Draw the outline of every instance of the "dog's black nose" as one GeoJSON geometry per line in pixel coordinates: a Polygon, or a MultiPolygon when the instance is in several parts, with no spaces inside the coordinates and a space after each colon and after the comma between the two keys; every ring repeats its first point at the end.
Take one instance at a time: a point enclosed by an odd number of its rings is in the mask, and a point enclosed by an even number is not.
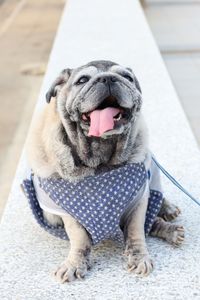
{"type": "Polygon", "coordinates": [[[114,76],[101,76],[103,77],[99,77],[97,80],[98,82],[105,83],[112,83],[117,81],[117,78],[114,76]]]}

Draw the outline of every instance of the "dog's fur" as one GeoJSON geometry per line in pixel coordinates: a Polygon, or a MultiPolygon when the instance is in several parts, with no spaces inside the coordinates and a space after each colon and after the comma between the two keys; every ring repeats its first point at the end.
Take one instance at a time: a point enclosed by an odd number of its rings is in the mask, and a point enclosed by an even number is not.
{"type": "MultiPolygon", "coordinates": [[[[131,69],[122,67],[110,61],[95,61],[73,70],[67,69],[63,70],[51,87],[47,95],[48,104],[32,125],[27,143],[30,166],[35,174],[41,177],[57,176],[72,181],[78,181],[86,176],[95,174],[101,170],[107,170],[126,162],[139,162],[143,161],[148,150],[147,130],[141,114],[142,97],[139,83],[131,69]],[[88,137],[89,126],[82,118],[82,114],[92,111],[101,105],[105,99],[112,102],[114,98],[119,105],[125,109],[127,113],[124,120],[112,130],[104,133],[102,137],[88,137]]],[[[62,218],[45,213],[46,218],[52,223],[64,223],[65,229],[69,237],[71,246],[68,257],[55,273],[56,278],[61,282],[69,281],[84,277],[90,265],[89,258],[91,247],[91,240],[86,230],[72,216],[68,215],[62,218]]],[[[125,252],[128,257],[128,269],[139,275],[147,275],[151,272],[153,265],[146,246],[144,232],[144,225],[149,193],[146,191],[133,213],[130,220],[124,226],[125,241],[126,245],[125,252]]],[[[175,245],[179,245],[183,241],[184,235],[183,227],[166,223],[176,217],[180,212],[178,208],[164,201],[161,211],[153,226],[151,234],[162,238],[175,245]]]]}

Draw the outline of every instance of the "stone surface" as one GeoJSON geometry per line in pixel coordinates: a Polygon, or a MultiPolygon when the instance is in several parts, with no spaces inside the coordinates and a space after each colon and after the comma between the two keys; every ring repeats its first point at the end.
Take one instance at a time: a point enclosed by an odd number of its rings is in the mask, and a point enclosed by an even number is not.
{"type": "MultiPolygon", "coordinates": [[[[146,12],[148,19],[149,23],[152,24],[153,31],[155,35],[158,42],[159,47],[163,53],[169,52],[188,51],[186,50],[195,51],[200,50],[199,29],[200,2],[196,4],[193,2],[187,4],[181,3],[181,5],[176,2],[172,5],[164,1],[163,5],[155,5],[155,6],[150,3],[146,12]]],[[[160,4],[163,2],[160,0],[160,4]]]]}
{"type": "Polygon", "coordinates": [[[145,12],[147,19],[163,56],[166,65],[178,94],[179,97],[190,123],[199,144],[200,146],[200,104],[199,100],[200,96],[199,82],[200,76],[200,45],[199,41],[200,31],[200,1],[194,1],[190,0],[182,1],[150,0],[146,1],[145,12]]]}
{"type": "MultiPolygon", "coordinates": [[[[182,300],[200,298],[200,275],[199,267],[200,253],[199,217],[200,209],[164,178],[163,181],[166,195],[179,205],[182,211],[182,215],[177,222],[183,224],[186,229],[186,241],[180,249],[175,249],[162,241],[151,238],[147,239],[148,247],[155,263],[154,272],[147,278],[140,279],[127,272],[125,260],[122,255],[123,247],[107,242],[95,247],[93,254],[94,266],[83,281],[60,285],[53,280],[50,273],[66,256],[69,245],[67,241],[62,241],[49,235],[37,226],[31,214],[29,208],[19,186],[22,179],[27,175],[28,169],[24,155],[22,155],[8,203],[2,220],[0,232],[0,279],[1,299],[18,299],[22,300],[53,299],[170,299],[182,300]]],[[[51,55],[47,72],[36,109],[36,113],[45,104],[44,96],[51,82],[60,70],[67,66],[73,67],[94,59],[109,59],[131,67],[137,75],[142,87],[144,100],[144,114],[149,128],[150,142],[151,148],[161,163],[193,194],[198,198],[200,194],[199,180],[200,176],[200,154],[188,123],[165,68],[161,57],[150,32],[142,11],[137,1],[127,0],[94,0],[69,0],[64,13],[51,55]]]]}
{"type": "MultiPolygon", "coordinates": [[[[185,112],[187,116],[200,147],[200,100],[199,102],[200,96],[200,90],[199,86],[200,76],[200,51],[199,54],[193,54],[175,55],[171,54],[167,55],[164,55],[164,59],[167,67],[169,71],[175,87],[179,96],[185,112]]],[[[200,26],[200,20],[199,23],[200,26]]]]}

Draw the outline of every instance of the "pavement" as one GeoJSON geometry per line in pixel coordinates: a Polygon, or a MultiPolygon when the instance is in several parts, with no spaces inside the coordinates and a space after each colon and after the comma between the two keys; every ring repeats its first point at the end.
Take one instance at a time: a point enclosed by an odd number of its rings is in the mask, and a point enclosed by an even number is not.
{"type": "Polygon", "coordinates": [[[173,0],[145,0],[145,14],[159,48],[176,90],[198,143],[200,146],[200,90],[199,86],[200,76],[200,14],[200,1],[184,0],[177,1],[173,0]]]}
{"type": "MultiPolygon", "coordinates": [[[[31,213],[26,200],[19,187],[22,179],[26,177],[29,170],[25,156],[22,155],[8,202],[0,227],[0,288],[1,300],[16,299],[23,300],[89,299],[128,299],[179,300],[200,299],[200,281],[199,260],[200,262],[199,208],[178,190],[168,181],[162,177],[165,195],[181,208],[182,214],[176,222],[184,225],[186,232],[186,240],[181,248],[174,248],[159,239],[147,238],[148,248],[155,264],[153,273],[148,278],[138,278],[127,272],[126,261],[122,254],[124,246],[106,242],[95,247],[92,254],[93,266],[84,280],[62,285],[57,284],[49,274],[66,256],[69,249],[69,243],[49,235],[37,225],[31,213]]],[[[69,0],[60,25],[52,51],[36,109],[35,114],[45,105],[44,98],[46,91],[57,73],[66,66],[73,67],[94,59],[111,59],[125,65],[132,67],[138,78],[142,87],[144,103],[143,112],[149,129],[150,147],[161,164],[171,173],[195,196],[199,199],[200,187],[198,183],[200,175],[200,153],[190,127],[178,98],[138,2],[130,0],[84,0],[69,0]]]]}
{"type": "Polygon", "coordinates": [[[0,123],[0,218],[3,211],[11,186],[16,169],[27,134],[28,129],[36,102],[45,71],[54,38],[60,19],[64,3],[64,0],[19,0],[7,0],[5,1],[0,1],[0,41],[1,45],[0,68],[0,92],[1,96],[0,123]]]}

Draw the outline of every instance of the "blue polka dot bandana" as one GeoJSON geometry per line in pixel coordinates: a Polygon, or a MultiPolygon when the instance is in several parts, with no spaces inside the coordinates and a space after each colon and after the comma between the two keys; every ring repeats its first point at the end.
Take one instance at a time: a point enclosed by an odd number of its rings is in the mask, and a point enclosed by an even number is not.
{"type": "MultiPolygon", "coordinates": [[[[38,178],[39,188],[57,205],[64,211],[70,214],[82,224],[90,235],[93,243],[96,244],[105,239],[111,239],[123,241],[123,235],[120,226],[120,221],[122,216],[126,211],[135,206],[141,197],[141,192],[145,190],[146,184],[149,186],[149,199],[145,225],[145,233],[148,234],[159,211],[162,203],[163,197],[162,192],[150,188],[150,171],[146,169],[143,163],[126,164],[110,171],[96,175],[87,177],[75,183],[63,179],[43,178],[38,178]]],[[[68,239],[64,227],[51,225],[44,217],[37,197],[38,193],[36,192],[32,174],[31,178],[23,181],[22,187],[25,194],[28,199],[31,209],[38,223],[46,230],[50,233],[63,239],[68,239]]]]}

